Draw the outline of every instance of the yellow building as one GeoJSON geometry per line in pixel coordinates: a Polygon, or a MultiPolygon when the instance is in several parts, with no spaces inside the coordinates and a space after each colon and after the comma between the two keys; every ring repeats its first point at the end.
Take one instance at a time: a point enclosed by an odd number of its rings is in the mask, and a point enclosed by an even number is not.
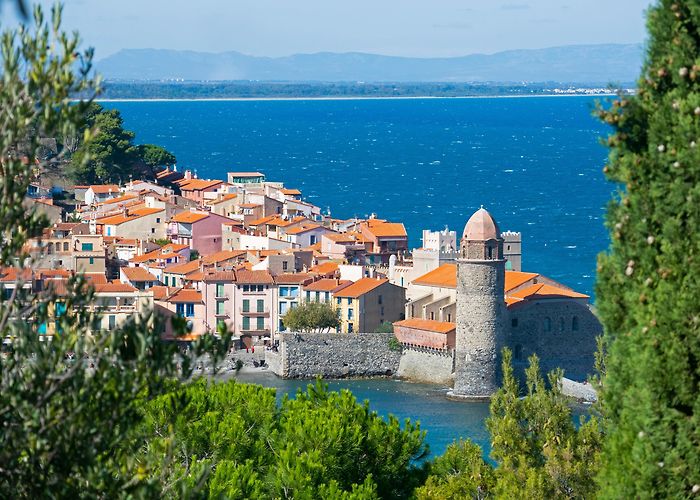
{"type": "Polygon", "coordinates": [[[404,319],[405,289],[390,283],[388,279],[362,278],[354,283],[334,293],[335,306],[338,310],[341,324],[340,331],[344,333],[360,332],[367,333],[373,332],[384,322],[392,322],[404,319]]]}

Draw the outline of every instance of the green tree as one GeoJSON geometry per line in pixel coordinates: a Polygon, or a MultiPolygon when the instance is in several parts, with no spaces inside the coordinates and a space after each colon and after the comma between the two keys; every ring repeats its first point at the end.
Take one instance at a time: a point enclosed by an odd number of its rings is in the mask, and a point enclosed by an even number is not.
{"type": "Polygon", "coordinates": [[[503,385],[492,398],[487,426],[491,439],[491,456],[496,463],[495,468],[483,461],[481,450],[474,444],[467,442],[451,446],[443,457],[436,459],[426,484],[417,490],[418,497],[424,499],[451,498],[511,498],[534,499],[565,498],[592,498],[596,492],[596,485],[592,479],[598,468],[601,441],[600,422],[594,417],[580,421],[578,427],[574,423],[568,402],[559,389],[560,371],[551,372],[548,377],[549,389],[539,371],[539,363],[536,355],[530,358],[530,365],[526,371],[526,393],[522,396],[519,384],[513,373],[511,352],[506,349],[503,354],[503,385]]]}
{"type": "Polygon", "coordinates": [[[139,158],[138,149],[133,143],[134,133],[123,128],[123,120],[119,111],[112,108],[112,110],[103,110],[93,116],[86,117],[86,124],[95,130],[94,136],[90,141],[82,143],[72,156],[71,173],[76,182],[87,184],[92,184],[108,182],[122,182],[127,180],[139,158]]]}
{"type": "Polygon", "coordinates": [[[391,322],[387,321],[382,321],[379,326],[375,329],[375,333],[393,333],[394,331],[393,325],[391,322]]]}
{"type": "Polygon", "coordinates": [[[609,108],[599,110],[600,117],[614,129],[607,140],[611,152],[605,170],[608,178],[622,186],[618,195],[609,205],[606,223],[611,233],[611,249],[599,257],[596,295],[605,333],[606,356],[602,395],[606,437],[599,479],[603,498],[687,497],[700,491],[700,314],[698,297],[700,293],[700,237],[700,73],[700,6],[697,1],[661,0],[648,11],[649,40],[646,59],[636,95],[620,95],[609,108]]]}
{"type": "Polygon", "coordinates": [[[288,310],[282,318],[285,327],[290,331],[299,332],[330,331],[328,330],[340,327],[340,322],[337,310],[329,303],[312,301],[306,301],[295,307],[288,310]]]}
{"type": "Polygon", "coordinates": [[[142,437],[132,444],[145,456],[145,463],[157,463],[160,456],[173,456],[171,461],[160,461],[160,468],[150,471],[166,492],[177,492],[185,485],[204,482],[211,497],[236,498],[405,498],[424,479],[422,466],[416,465],[427,453],[424,437],[418,426],[406,422],[403,428],[393,416],[386,421],[370,410],[367,403],[359,404],[349,391],[328,392],[326,386],[318,382],[277,407],[274,390],[230,381],[218,383],[199,380],[168,395],[157,398],[146,405],[142,437]]]}
{"type": "MultiPolygon", "coordinates": [[[[0,294],[0,337],[13,346],[0,360],[0,498],[11,498],[148,496],[158,495],[158,484],[146,478],[150,465],[133,461],[131,456],[118,451],[122,442],[141,421],[143,400],[166,392],[171,377],[190,377],[191,360],[177,355],[175,349],[160,341],[154,318],[144,316],[106,333],[98,333],[100,316],[88,310],[93,296],[81,278],[70,280],[65,291],[50,285],[38,292],[22,286],[30,277],[32,263],[24,252],[28,239],[41,235],[48,222],[35,212],[25,213],[21,202],[31,178],[34,154],[39,146],[39,137],[75,136],[99,87],[89,76],[92,51],[78,52],[78,35],[69,36],[60,31],[61,10],[54,8],[51,21],[47,22],[40,7],[34,10],[33,25],[3,32],[1,42],[3,79],[0,85],[0,221],[0,269],[12,269],[18,277],[18,287],[0,294]],[[59,332],[51,341],[42,339],[41,328],[52,326],[59,332]],[[75,95],[89,95],[88,100],[73,102],[75,95]]],[[[176,331],[184,331],[184,324],[175,324],[176,331]]],[[[89,143],[92,133],[88,130],[85,137],[89,143]]],[[[201,353],[204,346],[200,344],[194,348],[201,353]]],[[[214,351],[215,361],[220,351],[214,351]]]]}
{"type": "Polygon", "coordinates": [[[143,161],[145,165],[153,170],[162,167],[173,165],[176,163],[176,157],[170,152],[161,146],[150,144],[138,145],[138,153],[141,160],[143,161]]]}

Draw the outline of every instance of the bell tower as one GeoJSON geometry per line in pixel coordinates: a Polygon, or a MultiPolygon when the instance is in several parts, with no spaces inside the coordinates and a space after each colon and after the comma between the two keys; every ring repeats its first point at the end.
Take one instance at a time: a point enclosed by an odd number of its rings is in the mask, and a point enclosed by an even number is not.
{"type": "Polygon", "coordinates": [[[504,323],[506,314],[504,298],[505,272],[505,260],[503,254],[503,239],[494,218],[482,207],[474,213],[466,224],[461,241],[460,253],[457,263],[457,323],[455,355],[455,377],[454,388],[449,396],[470,399],[487,399],[499,388],[499,357],[504,335],[504,323]]]}

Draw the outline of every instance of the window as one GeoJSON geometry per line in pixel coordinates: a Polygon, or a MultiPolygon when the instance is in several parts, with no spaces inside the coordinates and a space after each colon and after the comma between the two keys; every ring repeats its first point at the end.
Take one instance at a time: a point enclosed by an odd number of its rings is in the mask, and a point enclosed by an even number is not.
{"type": "Polygon", "coordinates": [[[512,328],[517,328],[518,326],[518,318],[512,318],[511,320],[511,324],[512,328]]]}
{"type": "Polygon", "coordinates": [[[349,323],[348,326],[348,333],[353,333],[354,329],[354,325],[353,323],[349,323]]]}
{"type": "Polygon", "coordinates": [[[551,318],[547,317],[545,317],[543,321],[543,330],[546,332],[550,332],[551,330],[551,318]]]}
{"type": "Polygon", "coordinates": [[[288,268],[288,263],[287,261],[283,261],[282,264],[282,268],[285,272],[288,268]]]}
{"type": "Polygon", "coordinates": [[[290,287],[280,287],[279,289],[279,293],[281,297],[286,297],[290,295],[291,291],[290,287]]]}
{"type": "Polygon", "coordinates": [[[176,314],[180,316],[184,316],[185,312],[184,304],[182,303],[177,303],[176,306],[176,314]]]}
{"type": "Polygon", "coordinates": [[[564,332],[565,330],[565,321],[563,317],[561,318],[560,319],[560,332],[564,332]]]}
{"type": "Polygon", "coordinates": [[[430,320],[434,320],[434,311],[431,311],[430,314],[430,320]]]}
{"type": "Polygon", "coordinates": [[[156,218],[156,223],[160,224],[159,223],[161,222],[161,218],[159,217],[156,218]]]}
{"type": "Polygon", "coordinates": [[[349,320],[353,320],[354,318],[354,311],[352,308],[348,308],[347,313],[347,319],[349,320]]]}
{"type": "Polygon", "coordinates": [[[155,234],[155,228],[151,228],[151,234],[155,234]]]}
{"type": "Polygon", "coordinates": [[[243,317],[242,324],[242,329],[245,330],[250,330],[250,317],[246,317],[243,317]]]}
{"type": "Polygon", "coordinates": [[[186,303],[186,314],[185,312],[186,317],[193,317],[194,315],[194,303],[186,303]]]}
{"type": "Polygon", "coordinates": [[[311,235],[310,238],[310,245],[314,245],[317,241],[317,237],[315,235],[311,235]]]}
{"type": "Polygon", "coordinates": [[[224,307],[224,301],[217,301],[216,304],[216,314],[220,316],[224,315],[225,314],[224,307]]]}
{"type": "Polygon", "coordinates": [[[447,322],[451,322],[452,320],[451,315],[449,312],[447,315],[447,322]]]}
{"type": "Polygon", "coordinates": [[[384,314],[384,308],[382,305],[380,308],[380,316],[383,316],[384,314]]]}
{"type": "Polygon", "coordinates": [[[330,298],[330,292],[326,291],[325,294],[325,302],[329,302],[330,298]]]}
{"type": "Polygon", "coordinates": [[[284,315],[287,311],[289,308],[289,303],[287,302],[279,302],[279,313],[280,315],[284,315]]]}
{"type": "Polygon", "coordinates": [[[309,301],[311,300],[311,293],[310,291],[306,291],[306,300],[309,301]]]}
{"type": "Polygon", "coordinates": [[[263,330],[264,328],[264,318],[262,317],[258,317],[257,320],[256,329],[259,330],[263,330]]]}
{"type": "Polygon", "coordinates": [[[94,259],[93,257],[89,257],[89,264],[92,265],[94,264],[94,259]]]}
{"type": "Polygon", "coordinates": [[[317,291],[315,293],[315,299],[317,302],[320,301],[320,293],[321,292],[317,291]]]}
{"type": "Polygon", "coordinates": [[[250,312],[250,300],[248,299],[244,299],[243,302],[242,309],[244,313],[246,312],[250,312]]]}
{"type": "Polygon", "coordinates": [[[488,249],[488,259],[492,259],[493,255],[492,257],[493,248],[489,246],[488,249]]]}
{"type": "Polygon", "coordinates": [[[337,305],[341,305],[342,302],[342,298],[338,297],[337,300],[337,305]]]}
{"type": "Polygon", "coordinates": [[[576,315],[572,319],[572,331],[578,331],[579,327],[579,321],[576,315]]]}
{"type": "Polygon", "coordinates": [[[248,285],[243,285],[243,292],[247,292],[250,291],[250,286],[248,285]]]}
{"type": "Polygon", "coordinates": [[[224,284],[222,283],[217,283],[216,286],[216,297],[224,297],[224,284]]]}
{"type": "Polygon", "coordinates": [[[258,299],[257,302],[257,312],[260,313],[264,312],[264,300],[260,299],[258,299]]]}
{"type": "Polygon", "coordinates": [[[348,297],[347,299],[347,303],[348,305],[352,305],[352,298],[348,297]]]}
{"type": "Polygon", "coordinates": [[[520,360],[522,357],[522,346],[518,344],[515,346],[514,353],[514,357],[516,360],[520,360]]]}
{"type": "Polygon", "coordinates": [[[63,245],[63,250],[64,252],[69,250],[69,246],[68,242],[64,242],[63,245]]]}
{"type": "Polygon", "coordinates": [[[109,315],[108,318],[108,326],[109,330],[113,330],[116,326],[116,316],[112,315],[109,315]]]}
{"type": "Polygon", "coordinates": [[[383,302],[382,301],[382,296],[381,293],[378,297],[378,303],[380,306],[383,302]]]}
{"type": "Polygon", "coordinates": [[[81,248],[82,251],[93,251],[93,244],[91,243],[82,243],[81,248]]]}

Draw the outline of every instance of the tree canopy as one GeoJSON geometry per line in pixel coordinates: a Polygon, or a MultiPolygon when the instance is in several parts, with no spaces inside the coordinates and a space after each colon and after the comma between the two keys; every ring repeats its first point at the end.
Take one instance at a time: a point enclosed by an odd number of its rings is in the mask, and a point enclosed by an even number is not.
{"type": "Polygon", "coordinates": [[[150,176],[160,167],[175,164],[176,160],[175,156],[164,148],[153,144],[134,145],[135,133],[124,128],[123,119],[119,111],[115,109],[106,109],[93,101],[85,111],[82,130],[94,130],[94,136],[88,142],[80,140],[80,134],[74,139],[66,139],[63,143],[71,145],[72,151],[70,174],[77,183],[92,184],[103,182],[126,182],[131,177],[138,177],[144,174],[150,176]]]}
{"type": "Polygon", "coordinates": [[[340,322],[337,310],[330,304],[325,302],[310,301],[306,301],[297,306],[290,309],[285,313],[282,319],[286,329],[296,332],[328,331],[339,327],[340,322]]]}
{"type": "Polygon", "coordinates": [[[700,320],[699,307],[700,277],[700,146],[700,6],[697,1],[662,0],[649,9],[647,23],[649,35],[647,56],[636,94],[619,96],[609,109],[599,109],[599,116],[613,128],[607,142],[611,152],[604,172],[622,188],[609,206],[606,223],[611,235],[610,251],[599,256],[597,289],[598,305],[605,331],[606,355],[602,399],[605,416],[606,437],[600,476],[602,498],[687,497],[700,491],[700,320]]]}

